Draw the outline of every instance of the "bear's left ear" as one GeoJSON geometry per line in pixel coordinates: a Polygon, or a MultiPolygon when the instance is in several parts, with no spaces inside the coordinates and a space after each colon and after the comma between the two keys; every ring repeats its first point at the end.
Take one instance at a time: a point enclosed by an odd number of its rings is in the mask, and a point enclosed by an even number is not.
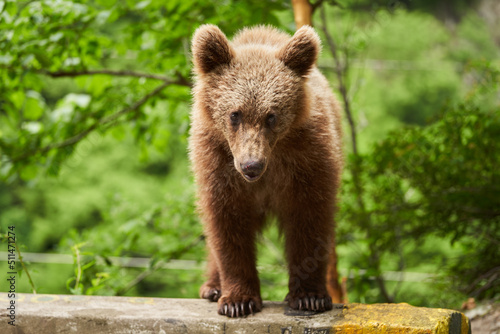
{"type": "Polygon", "coordinates": [[[294,35],[290,40],[277,54],[278,59],[284,62],[284,64],[300,76],[306,76],[316,61],[321,48],[321,43],[319,37],[312,27],[308,26],[302,26],[294,35]]]}
{"type": "Polygon", "coordinates": [[[224,64],[229,64],[234,56],[234,52],[227,38],[221,30],[215,25],[206,24],[198,28],[193,36],[192,43],[193,61],[195,66],[195,70],[200,73],[208,73],[220,66],[224,64]]]}

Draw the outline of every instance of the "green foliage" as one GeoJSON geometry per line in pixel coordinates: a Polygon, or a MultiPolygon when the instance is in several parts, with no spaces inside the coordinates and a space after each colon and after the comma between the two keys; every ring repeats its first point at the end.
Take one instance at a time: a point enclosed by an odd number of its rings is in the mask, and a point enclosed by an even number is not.
{"type": "Polygon", "coordinates": [[[8,245],[7,249],[8,259],[8,263],[7,267],[9,272],[16,272],[20,278],[24,275],[26,275],[32,292],[36,294],[36,288],[34,283],[31,277],[30,272],[26,267],[30,264],[25,262],[23,256],[20,249],[24,247],[23,245],[19,246],[16,231],[16,225],[11,225],[5,228],[6,233],[0,233],[0,242],[8,245]]]}
{"type": "Polygon", "coordinates": [[[194,214],[192,198],[184,198],[168,199],[164,204],[145,212],[137,212],[129,203],[116,199],[116,203],[110,207],[101,224],[80,234],[76,230],[72,230],[61,244],[63,248],[70,246],[73,251],[76,265],[75,274],[67,283],[72,293],[89,294],[121,295],[126,293],[143,279],[159,269],[171,259],[188,259],[199,261],[203,258],[201,227],[194,214]],[[140,281],[136,281],[122,274],[121,263],[117,262],[116,257],[145,257],[153,253],[140,281]]]}
{"type": "Polygon", "coordinates": [[[407,189],[399,187],[398,201],[384,199],[380,201],[401,207],[408,217],[413,213],[413,219],[398,219],[399,217],[387,217],[386,221],[403,222],[408,231],[404,232],[408,237],[417,238],[431,234],[451,235],[454,241],[462,239],[469,250],[454,266],[455,277],[454,281],[465,293],[472,293],[475,297],[492,298],[500,294],[500,288],[490,289],[496,284],[491,284],[485,289],[481,289],[482,283],[474,281],[485,274],[488,278],[498,271],[500,264],[498,256],[500,221],[499,201],[500,195],[498,162],[500,162],[497,154],[500,137],[500,109],[482,111],[478,106],[464,104],[455,107],[447,111],[439,122],[424,129],[413,128],[392,135],[376,148],[371,163],[376,166],[375,177],[381,175],[392,179],[409,181],[407,189]]]}
{"type": "MultiPolygon", "coordinates": [[[[500,266],[498,251],[500,237],[499,184],[500,173],[498,169],[499,157],[496,153],[500,148],[500,110],[498,106],[490,109],[479,106],[470,100],[445,109],[439,120],[425,127],[405,127],[391,133],[369,153],[349,161],[350,168],[358,168],[360,180],[346,179],[344,187],[345,199],[342,208],[342,220],[352,222],[349,226],[343,224],[345,243],[356,236],[356,232],[367,236],[366,243],[375,247],[379,255],[399,260],[399,270],[403,270],[410,255],[404,252],[412,244],[418,245],[431,236],[449,237],[452,243],[459,243],[463,249],[454,260],[447,261],[446,266],[451,274],[448,278],[453,288],[480,299],[491,299],[500,296],[500,283],[498,276],[500,266]],[[363,208],[356,199],[358,182],[364,185],[363,208]],[[352,230],[353,224],[358,230],[352,230]],[[362,218],[369,215],[369,220],[362,218]]],[[[498,70],[483,66],[478,67],[486,72],[485,83],[498,76],[498,70]]],[[[364,251],[360,259],[366,267],[373,267],[370,251],[364,251]]],[[[494,88],[488,83],[488,90],[494,88]]]]}
{"type": "Polygon", "coordinates": [[[349,0],[331,1],[333,4],[337,4],[354,11],[360,11],[375,12],[379,10],[384,10],[393,11],[397,9],[404,9],[412,11],[431,13],[441,20],[450,20],[457,21],[479,2],[478,0],[423,0],[416,1],[406,0],[393,0],[389,1],[385,0],[349,0]]]}
{"type": "Polygon", "coordinates": [[[148,0],[140,2],[126,1],[90,1],[3,1],[0,16],[0,30],[4,32],[0,38],[0,103],[1,109],[0,118],[1,178],[12,181],[16,177],[29,181],[44,171],[56,176],[63,162],[71,156],[77,143],[94,131],[104,132],[117,125],[124,124],[113,132],[118,139],[121,133],[129,131],[147,147],[152,141],[155,148],[164,149],[172,130],[159,124],[174,125],[187,133],[187,113],[177,116],[179,104],[189,102],[189,79],[190,67],[189,46],[191,34],[201,22],[217,23],[230,35],[240,26],[266,22],[277,24],[278,20],[272,12],[284,8],[282,1],[273,1],[265,4],[259,1],[214,3],[210,1],[170,1],[148,0]],[[74,78],[66,83],[71,89],[63,89],[64,95],[54,92],[47,77],[58,78],[74,78]],[[166,101],[158,111],[173,115],[166,124],[158,122],[157,115],[147,113],[160,101],[166,101]],[[242,20],[237,13],[253,13],[242,20]],[[49,91],[46,97],[39,92],[49,91]]]}
{"type": "MultiPolygon", "coordinates": [[[[498,245],[485,237],[489,234],[478,231],[498,228],[496,215],[480,219],[476,216],[463,217],[452,211],[470,204],[440,193],[459,189],[463,182],[476,185],[474,178],[485,172],[481,163],[487,159],[482,154],[494,152],[495,127],[485,130],[484,126],[498,114],[498,68],[490,59],[498,54],[498,49],[484,24],[471,24],[481,20],[470,12],[456,28],[454,36],[431,15],[400,10],[380,11],[372,14],[376,21],[369,20],[364,12],[345,14],[346,8],[337,8],[325,11],[336,25],[324,34],[332,59],[324,59],[321,64],[336,63],[337,70],[331,78],[346,94],[339,95],[345,105],[350,106],[354,127],[346,123],[347,132],[356,131],[357,141],[350,136],[347,141],[349,153],[342,189],[338,233],[340,266],[352,268],[349,272],[349,297],[368,302],[412,301],[426,305],[457,307],[466,294],[481,298],[498,298],[498,261],[494,260],[498,245]],[[447,282],[451,276],[454,284],[435,285],[453,287],[447,290],[445,299],[437,297],[441,292],[422,282],[429,294],[417,294],[408,282],[391,282],[386,279],[385,271],[435,273],[447,282]],[[479,156],[472,155],[455,144],[457,134],[453,132],[463,128],[468,141],[473,131],[482,144],[479,156]],[[417,155],[414,160],[402,159],[398,154],[398,145],[409,145],[417,155]],[[466,270],[465,259],[476,260],[485,259],[480,273],[466,270]],[[467,246],[473,239],[491,252],[487,254],[477,244],[477,253],[467,246]],[[459,116],[470,114],[474,122],[459,116]],[[428,244],[437,235],[438,244],[428,244]],[[407,127],[404,123],[421,125],[417,127],[407,127]],[[455,222],[460,219],[466,219],[461,225],[455,222]],[[471,50],[462,45],[475,45],[471,50]],[[471,168],[478,173],[470,173],[466,168],[471,168]],[[476,112],[483,116],[474,119],[476,112]],[[407,173],[398,170],[404,166],[407,173]]],[[[485,188],[480,193],[467,195],[482,204],[489,203],[485,210],[491,213],[498,201],[491,189],[485,188]]]]}

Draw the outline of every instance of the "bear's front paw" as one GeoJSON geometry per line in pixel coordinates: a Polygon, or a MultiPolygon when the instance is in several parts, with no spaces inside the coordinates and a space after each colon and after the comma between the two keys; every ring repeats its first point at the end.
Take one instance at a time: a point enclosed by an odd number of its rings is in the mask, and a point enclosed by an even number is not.
{"type": "Polygon", "coordinates": [[[219,307],[218,312],[221,315],[225,315],[229,317],[239,317],[244,316],[255,313],[261,311],[262,307],[262,302],[260,297],[248,296],[236,296],[235,297],[223,296],[219,299],[218,304],[219,307]]]}
{"type": "Polygon", "coordinates": [[[288,303],[290,307],[295,310],[302,310],[307,311],[322,312],[327,311],[332,309],[332,301],[330,296],[326,293],[308,293],[302,292],[300,293],[289,293],[285,299],[288,303]]]}
{"type": "Polygon", "coordinates": [[[204,299],[208,299],[209,301],[214,302],[218,301],[221,295],[221,291],[220,287],[213,286],[207,283],[204,283],[200,289],[200,297],[204,299]]]}

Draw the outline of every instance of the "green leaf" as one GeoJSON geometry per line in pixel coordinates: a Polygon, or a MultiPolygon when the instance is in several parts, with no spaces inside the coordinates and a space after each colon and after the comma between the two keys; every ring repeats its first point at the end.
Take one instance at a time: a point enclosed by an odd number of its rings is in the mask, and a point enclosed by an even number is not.
{"type": "Polygon", "coordinates": [[[152,0],[145,0],[140,2],[135,5],[135,9],[140,10],[144,9],[148,6],[150,5],[151,1],[152,0]]]}
{"type": "Polygon", "coordinates": [[[86,94],[79,94],[69,93],[65,98],[65,102],[70,103],[68,104],[73,104],[81,108],[87,108],[91,100],[91,96],[86,94]]]}
{"type": "Polygon", "coordinates": [[[21,110],[25,99],[25,93],[22,91],[14,91],[14,92],[10,94],[10,99],[13,104],[14,104],[15,108],[21,110]]]}
{"type": "Polygon", "coordinates": [[[29,120],[35,120],[39,119],[42,115],[44,110],[43,105],[43,100],[42,100],[40,95],[37,93],[33,91],[29,91],[25,94],[27,98],[24,107],[24,111],[23,113],[25,118],[29,120]]]}
{"type": "Polygon", "coordinates": [[[25,122],[22,124],[22,128],[32,134],[36,134],[42,131],[44,127],[43,128],[43,123],[39,122],[25,122]]]}
{"type": "Polygon", "coordinates": [[[103,94],[105,90],[111,86],[112,84],[112,79],[110,76],[106,75],[93,75],[87,82],[89,83],[88,88],[89,92],[94,96],[99,96],[103,94]]]}
{"type": "Polygon", "coordinates": [[[121,141],[125,138],[126,132],[124,127],[122,126],[117,126],[112,129],[111,130],[111,135],[117,140],[121,141]]]}
{"type": "Polygon", "coordinates": [[[33,179],[37,176],[38,170],[38,169],[37,165],[33,164],[31,164],[23,167],[20,172],[20,176],[24,181],[28,181],[33,179]]]}
{"type": "Polygon", "coordinates": [[[0,64],[7,65],[11,63],[14,58],[11,55],[7,53],[8,54],[4,54],[0,55],[0,64]]]}

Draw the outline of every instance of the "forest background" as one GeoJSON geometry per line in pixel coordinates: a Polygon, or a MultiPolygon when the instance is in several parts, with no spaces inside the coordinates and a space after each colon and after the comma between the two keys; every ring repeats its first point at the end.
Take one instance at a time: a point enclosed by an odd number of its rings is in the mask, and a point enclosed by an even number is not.
{"type": "MultiPolygon", "coordinates": [[[[7,268],[7,232],[15,231],[21,276],[17,292],[61,293],[195,298],[202,282],[205,248],[202,228],[194,208],[194,186],[186,151],[189,125],[191,75],[190,38],[197,27],[204,23],[216,24],[230,37],[242,27],[268,23],[292,34],[295,30],[292,3],[284,0],[263,1],[143,0],[19,1],[0,1],[0,225],[3,243],[0,261],[7,268]]],[[[406,302],[414,305],[457,308],[470,296],[479,300],[500,299],[500,86],[500,4],[493,0],[466,1],[312,0],[313,24],[324,42],[319,64],[345,109],[345,147],[347,160],[337,221],[337,248],[340,272],[350,302],[406,302]]],[[[287,292],[287,274],[278,231],[272,223],[260,240],[258,262],[264,299],[282,300],[287,292]]]]}

